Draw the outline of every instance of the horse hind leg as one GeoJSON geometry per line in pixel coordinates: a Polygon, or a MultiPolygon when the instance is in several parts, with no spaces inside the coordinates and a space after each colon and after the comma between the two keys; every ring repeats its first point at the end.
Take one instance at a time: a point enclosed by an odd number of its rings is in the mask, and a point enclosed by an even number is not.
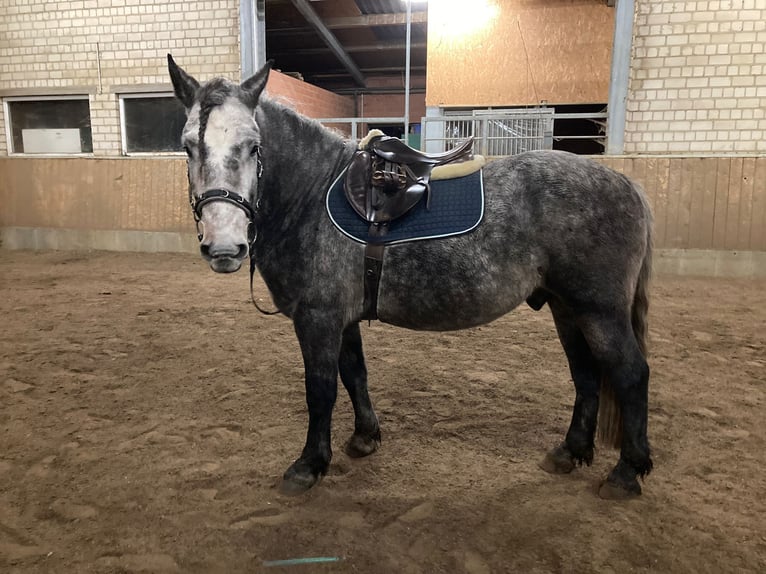
{"type": "Polygon", "coordinates": [[[355,323],[346,328],[343,333],[342,342],[338,363],[341,380],[348,393],[351,400],[355,416],[354,432],[346,444],[345,451],[348,455],[354,458],[364,457],[376,451],[380,447],[381,437],[378,419],[372,406],[369,396],[367,382],[367,373],[359,324],[355,323]]]}
{"type": "Polygon", "coordinates": [[[596,315],[582,317],[579,323],[594,355],[613,390],[622,414],[622,433],[619,461],[600,488],[599,495],[604,498],[627,498],[641,493],[641,486],[636,478],[646,476],[653,467],[647,435],[649,368],[632,328],[630,316],[623,317],[596,315]]]}
{"type": "Polygon", "coordinates": [[[576,323],[573,313],[557,298],[551,297],[548,302],[552,312],[559,338],[568,360],[571,376],[575,387],[576,395],[571,422],[564,441],[547,453],[540,465],[542,469],[550,473],[561,474],[568,473],[583,463],[589,465],[593,462],[595,432],[599,405],[599,388],[601,377],[601,370],[582,332],[576,323]]]}

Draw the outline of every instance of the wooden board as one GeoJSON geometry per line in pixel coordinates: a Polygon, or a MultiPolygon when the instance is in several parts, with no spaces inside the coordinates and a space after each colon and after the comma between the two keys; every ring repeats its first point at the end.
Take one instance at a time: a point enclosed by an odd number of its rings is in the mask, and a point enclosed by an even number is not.
{"type": "Polygon", "coordinates": [[[750,157],[743,159],[742,172],[742,177],[740,189],[740,200],[739,219],[737,227],[737,234],[736,249],[747,250],[750,248],[751,229],[753,224],[753,199],[755,176],[756,158],[750,157]]]}
{"type": "Polygon", "coordinates": [[[690,187],[689,198],[689,236],[688,240],[689,244],[702,245],[704,241],[705,231],[703,220],[704,204],[704,195],[705,181],[704,176],[705,162],[705,158],[692,158],[690,161],[690,179],[689,183],[690,187]]]}
{"type": "MultiPolygon", "coordinates": [[[[187,198],[186,162],[180,158],[0,158],[0,203],[0,226],[81,229],[92,230],[192,231],[194,226],[187,198]]],[[[598,161],[632,178],[644,188],[654,213],[654,243],[657,248],[752,250],[766,252],[766,157],[674,158],[632,156],[628,157],[599,157],[598,161]]]]}
{"type": "Polygon", "coordinates": [[[752,221],[749,244],[751,250],[766,251],[766,157],[761,157],[756,159],[756,166],[754,180],[752,211],[752,221]]]}
{"type": "Polygon", "coordinates": [[[544,100],[550,103],[599,103],[607,101],[614,25],[614,9],[599,0],[508,0],[501,2],[478,0],[474,2],[429,3],[428,34],[428,65],[426,105],[451,107],[460,106],[488,106],[535,105],[544,100]],[[460,6],[463,12],[454,14],[454,6],[460,6]]]}
{"type": "Polygon", "coordinates": [[[35,158],[1,158],[0,163],[0,176],[7,185],[2,186],[0,197],[4,207],[0,214],[0,226],[38,227],[103,230],[188,231],[193,229],[193,222],[186,198],[185,160],[178,158],[145,159],[35,158]]]}
{"type": "Polygon", "coordinates": [[[726,242],[726,232],[727,218],[728,200],[731,166],[731,158],[724,158],[719,160],[716,181],[713,228],[713,249],[724,249],[726,242]]]}
{"type": "Polygon", "coordinates": [[[731,158],[727,199],[726,228],[723,248],[729,250],[737,248],[738,242],[738,231],[741,196],[742,175],[744,160],[741,158],[731,158]]]}
{"type": "Polygon", "coordinates": [[[658,159],[657,177],[655,185],[657,186],[656,197],[654,208],[654,242],[656,246],[664,246],[666,239],[666,225],[669,197],[669,184],[671,160],[667,158],[658,159]]]}

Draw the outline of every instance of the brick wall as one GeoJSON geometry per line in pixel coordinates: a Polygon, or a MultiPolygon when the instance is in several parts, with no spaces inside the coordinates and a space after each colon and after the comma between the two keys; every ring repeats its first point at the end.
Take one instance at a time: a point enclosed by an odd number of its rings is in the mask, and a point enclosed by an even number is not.
{"type": "Polygon", "coordinates": [[[634,50],[628,99],[625,144],[625,153],[766,153],[766,0],[734,0],[684,1],[638,0],[634,34],[634,50]]]}
{"type": "MultiPolygon", "coordinates": [[[[371,79],[367,84],[372,88],[387,88],[401,90],[401,93],[359,95],[357,101],[359,115],[363,117],[400,117],[404,115],[404,89],[405,83],[404,78],[381,78],[371,79]]],[[[421,119],[425,114],[426,107],[425,102],[426,97],[423,92],[426,82],[426,77],[415,74],[411,77],[411,89],[421,93],[410,93],[410,123],[420,123],[421,119]]]]}
{"type": "MultiPolygon", "coordinates": [[[[404,94],[386,94],[382,95],[370,94],[362,96],[359,103],[360,116],[367,117],[403,117],[405,99],[404,94]]],[[[414,94],[410,96],[410,123],[420,123],[422,117],[425,116],[425,98],[424,94],[414,94]]]]}
{"type": "Polygon", "coordinates": [[[349,117],[354,117],[354,103],[351,97],[338,95],[281,73],[273,70],[270,75],[266,90],[271,97],[292,108],[304,115],[314,118],[349,117]]]}
{"type": "MultiPolygon", "coordinates": [[[[26,89],[31,96],[39,87],[41,94],[51,88],[66,89],[76,87],[89,88],[94,151],[98,155],[117,155],[120,150],[118,102],[114,88],[118,86],[150,84],[169,84],[165,56],[169,51],[185,69],[202,81],[217,75],[239,78],[239,0],[182,1],[164,0],[80,0],[55,2],[48,0],[0,0],[0,90],[26,89]]],[[[0,153],[7,153],[4,132],[0,136],[0,153]]],[[[0,124],[4,124],[4,119],[0,110],[0,124]]]]}

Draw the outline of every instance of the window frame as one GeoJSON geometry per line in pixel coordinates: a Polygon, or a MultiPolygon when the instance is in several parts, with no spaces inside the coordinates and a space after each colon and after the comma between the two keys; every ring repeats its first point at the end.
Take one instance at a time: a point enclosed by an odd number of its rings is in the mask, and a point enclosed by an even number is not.
{"type": "Polygon", "coordinates": [[[90,122],[91,132],[91,141],[93,134],[93,130],[90,95],[87,93],[71,93],[73,94],[44,95],[2,96],[7,152],[8,157],[70,158],[75,157],[94,157],[95,150],[90,152],[68,153],[37,153],[19,152],[15,151],[13,143],[12,115],[10,108],[10,104],[14,102],[23,102],[58,101],[85,100],[88,105],[88,118],[90,122]]]}
{"type": "Polygon", "coordinates": [[[167,97],[174,98],[176,97],[173,91],[163,90],[155,91],[127,91],[118,93],[120,125],[121,155],[128,157],[151,157],[155,156],[164,157],[185,157],[184,150],[175,151],[129,152],[127,144],[127,133],[125,115],[125,99],[138,99],[167,97]]]}

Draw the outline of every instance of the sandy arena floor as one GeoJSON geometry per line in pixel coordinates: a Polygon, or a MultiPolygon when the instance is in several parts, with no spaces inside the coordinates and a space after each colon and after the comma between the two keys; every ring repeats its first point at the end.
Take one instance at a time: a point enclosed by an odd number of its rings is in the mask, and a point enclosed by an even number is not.
{"type": "Polygon", "coordinates": [[[766,572],[766,281],[659,277],[653,285],[650,429],[655,465],[640,499],[621,503],[599,500],[594,490],[616,460],[617,452],[601,449],[593,466],[563,477],[547,475],[536,466],[546,450],[561,440],[568,425],[574,393],[549,312],[521,308],[488,327],[443,334],[410,332],[379,324],[363,326],[373,399],[383,426],[383,448],[368,459],[350,460],[341,449],[353,426],[349,398],[340,393],[334,423],[335,457],[328,477],[308,495],[285,499],[275,487],[283,471],[301,450],[306,428],[301,359],[289,320],[262,316],[249,305],[246,273],[215,276],[197,256],[131,254],[0,251],[0,571],[9,573],[260,572],[466,573],[629,572],[766,572]],[[271,568],[266,560],[337,556],[336,563],[271,568]]]}

